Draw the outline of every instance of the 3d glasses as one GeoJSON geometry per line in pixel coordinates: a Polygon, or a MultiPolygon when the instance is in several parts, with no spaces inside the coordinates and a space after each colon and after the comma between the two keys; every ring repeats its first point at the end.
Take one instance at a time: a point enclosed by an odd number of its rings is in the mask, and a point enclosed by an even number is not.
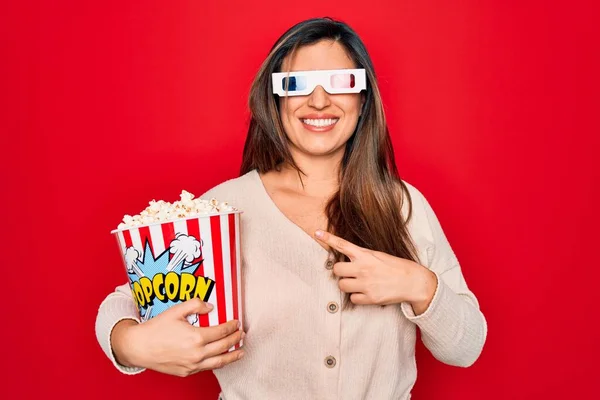
{"type": "Polygon", "coordinates": [[[278,72],[272,74],[273,93],[283,97],[288,96],[294,96],[309,95],[319,85],[323,87],[329,94],[337,94],[358,93],[366,88],[366,78],[365,69],[343,69],[339,70],[294,71],[290,72],[278,72]]]}

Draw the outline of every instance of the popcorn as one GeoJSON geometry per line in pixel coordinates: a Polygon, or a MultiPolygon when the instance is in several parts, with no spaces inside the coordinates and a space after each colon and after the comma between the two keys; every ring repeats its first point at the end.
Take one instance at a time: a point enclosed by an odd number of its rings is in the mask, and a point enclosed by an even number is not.
{"type": "Polygon", "coordinates": [[[199,198],[195,199],[193,194],[185,190],[182,190],[179,201],[171,203],[161,200],[157,201],[153,199],[146,208],[136,215],[124,215],[122,222],[118,226],[118,230],[155,223],[166,222],[181,218],[207,215],[225,212],[237,211],[237,209],[226,202],[221,202],[216,199],[204,200],[199,198]]]}

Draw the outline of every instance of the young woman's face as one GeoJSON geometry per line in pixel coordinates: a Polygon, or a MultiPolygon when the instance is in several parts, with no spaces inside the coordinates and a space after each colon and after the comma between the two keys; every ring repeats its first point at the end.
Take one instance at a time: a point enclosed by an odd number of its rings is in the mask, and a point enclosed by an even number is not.
{"type": "MultiPolygon", "coordinates": [[[[328,94],[320,85],[309,95],[284,97],[280,98],[280,114],[285,132],[291,144],[292,154],[299,152],[311,156],[329,156],[344,152],[344,146],[355,130],[361,110],[363,99],[362,94],[328,94]]],[[[298,49],[293,59],[286,58],[283,63],[281,71],[296,71],[346,69],[356,68],[355,64],[348,56],[343,46],[336,42],[330,41],[322,41],[311,45],[305,46],[298,49]]]]}

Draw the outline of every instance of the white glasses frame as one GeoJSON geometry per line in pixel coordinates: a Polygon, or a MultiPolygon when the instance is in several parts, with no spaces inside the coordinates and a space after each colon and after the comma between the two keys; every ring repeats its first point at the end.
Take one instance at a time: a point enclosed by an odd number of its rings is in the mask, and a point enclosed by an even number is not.
{"type": "Polygon", "coordinates": [[[294,71],[286,72],[277,72],[272,74],[272,79],[273,93],[283,97],[308,95],[312,93],[317,86],[321,85],[328,94],[338,94],[359,93],[367,88],[366,77],[366,73],[365,69],[337,69],[335,70],[294,71]],[[335,88],[331,86],[331,75],[353,74],[355,79],[353,88],[335,88]],[[306,89],[289,92],[284,87],[283,80],[287,77],[306,77],[306,89]]]}

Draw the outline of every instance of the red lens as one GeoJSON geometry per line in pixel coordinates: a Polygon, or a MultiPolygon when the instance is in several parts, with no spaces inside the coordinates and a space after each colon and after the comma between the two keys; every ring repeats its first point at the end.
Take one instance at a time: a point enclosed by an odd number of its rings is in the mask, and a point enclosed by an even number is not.
{"type": "Polygon", "coordinates": [[[331,75],[330,82],[332,88],[339,89],[347,89],[355,87],[355,78],[354,74],[347,73],[345,74],[337,74],[331,75]]]}

